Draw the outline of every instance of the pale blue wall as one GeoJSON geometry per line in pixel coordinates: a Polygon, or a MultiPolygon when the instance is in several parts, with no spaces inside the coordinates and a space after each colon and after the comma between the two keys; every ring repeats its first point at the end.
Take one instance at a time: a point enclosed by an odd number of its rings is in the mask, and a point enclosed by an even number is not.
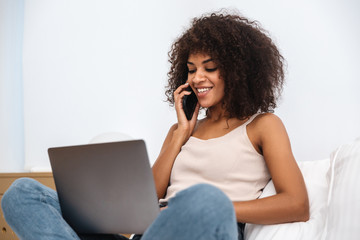
{"type": "Polygon", "coordinates": [[[24,19],[24,0],[14,0],[10,1],[4,0],[0,0],[0,172],[9,171],[17,171],[23,169],[24,161],[24,132],[23,109],[22,67],[22,47],[24,19]]]}

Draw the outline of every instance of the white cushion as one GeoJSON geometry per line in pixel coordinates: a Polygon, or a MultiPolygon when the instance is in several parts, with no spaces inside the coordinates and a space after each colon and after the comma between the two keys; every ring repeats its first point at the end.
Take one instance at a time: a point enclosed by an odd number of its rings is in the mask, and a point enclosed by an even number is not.
{"type": "MultiPolygon", "coordinates": [[[[276,240],[296,240],[294,239],[303,240],[321,239],[324,229],[326,218],[326,206],[328,194],[328,188],[329,184],[326,175],[329,168],[329,159],[322,160],[298,162],[299,166],[304,178],[308,193],[310,206],[310,218],[308,222],[303,222],[269,225],[246,224],[245,231],[245,240],[265,240],[269,239],[276,240]]],[[[273,195],[277,193],[271,180],[265,188],[260,198],[273,195]]]]}
{"type": "Polygon", "coordinates": [[[328,218],[326,239],[330,240],[347,239],[345,240],[360,239],[360,193],[359,189],[360,183],[360,138],[351,143],[342,145],[333,153],[330,159],[330,170],[327,178],[331,181],[329,195],[328,218]]]}

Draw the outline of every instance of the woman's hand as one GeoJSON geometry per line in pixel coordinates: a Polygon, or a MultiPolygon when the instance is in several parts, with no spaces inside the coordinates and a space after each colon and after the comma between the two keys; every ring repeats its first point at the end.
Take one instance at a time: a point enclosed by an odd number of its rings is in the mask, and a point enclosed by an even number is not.
{"type": "Polygon", "coordinates": [[[189,95],[192,93],[188,91],[186,91],[186,89],[189,85],[189,83],[185,83],[177,88],[174,93],[175,107],[177,115],[178,123],[178,127],[176,130],[176,134],[180,135],[177,137],[181,137],[183,141],[183,143],[185,143],[191,135],[195,127],[200,107],[199,103],[198,102],[191,120],[187,120],[186,115],[185,115],[182,102],[185,95],[189,95]]]}

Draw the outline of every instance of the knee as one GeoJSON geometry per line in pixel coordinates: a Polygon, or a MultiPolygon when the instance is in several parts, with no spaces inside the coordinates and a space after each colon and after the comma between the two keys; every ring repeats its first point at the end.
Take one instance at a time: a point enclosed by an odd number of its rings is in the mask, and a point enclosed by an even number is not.
{"type": "Polygon", "coordinates": [[[21,178],[14,181],[4,194],[1,201],[1,207],[5,215],[9,210],[10,210],[15,208],[20,205],[23,199],[24,199],[27,192],[34,192],[34,188],[35,190],[39,184],[36,180],[28,178],[21,178]]]}
{"type": "Polygon", "coordinates": [[[219,219],[222,215],[225,218],[234,218],[235,214],[233,205],[231,201],[225,194],[225,193],[218,188],[209,184],[198,184],[178,193],[175,198],[179,197],[182,204],[188,205],[188,208],[192,209],[193,214],[206,215],[211,215],[219,219]]]}
{"type": "Polygon", "coordinates": [[[218,188],[212,185],[208,184],[197,184],[193,186],[179,193],[185,196],[182,197],[188,200],[188,201],[195,202],[199,202],[203,204],[210,203],[216,205],[231,205],[231,201],[230,200],[225,194],[225,193],[218,188]]]}
{"type": "Polygon", "coordinates": [[[144,235],[144,239],[150,236],[150,239],[235,239],[237,235],[236,219],[234,209],[231,201],[220,189],[208,184],[198,184],[177,193],[174,197],[169,200],[168,208],[161,212],[157,220],[149,228],[144,235]],[[179,234],[179,226],[181,226],[181,234],[179,234]]]}

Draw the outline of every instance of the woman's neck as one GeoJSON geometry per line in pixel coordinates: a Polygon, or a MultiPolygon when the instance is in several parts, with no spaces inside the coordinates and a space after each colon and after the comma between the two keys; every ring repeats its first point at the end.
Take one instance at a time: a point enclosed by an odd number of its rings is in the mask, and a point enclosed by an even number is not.
{"type": "Polygon", "coordinates": [[[218,122],[223,120],[225,119],[229,119],[229,115],[225,109],[225,108],[221,106],[216,106],[218,107],[212,107],[208,109],[207,115],[207,119],[214,122],[218,122]]]}
{"type": "Polygon", "coordinates": [[[238,126],[242,124],[247,121],[250,117],[246,117],[242,119],[241,119],[234,117],[230,117],[230,114],[225,109],[222,105],[218,105],[210,108],[208,108],[206,116],[206,121],[213,124],[227,126],[224,128],[228,128],[232,126],[238,126]]]}

